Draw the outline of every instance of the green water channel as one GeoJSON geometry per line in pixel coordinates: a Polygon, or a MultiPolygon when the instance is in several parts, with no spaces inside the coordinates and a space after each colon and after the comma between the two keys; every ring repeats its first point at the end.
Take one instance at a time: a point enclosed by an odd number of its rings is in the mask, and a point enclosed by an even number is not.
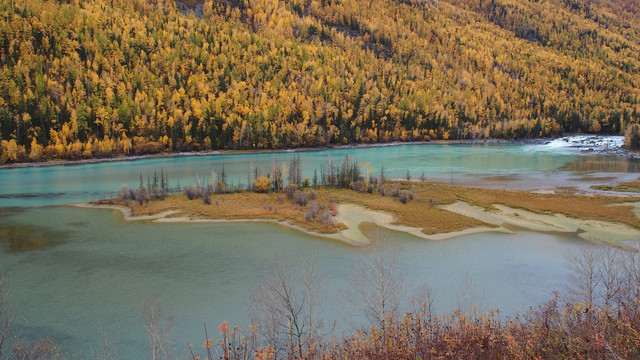
{"type": "MultiPolygon", "coordinates": [[[[251,294],[272,267],[286,260],[293,279],[299,279],[299,268],[309,261],[309,253],[318,260],[318,277],[323,286],[320,297],[321,315],[327,324],[336,321],[336,334],[368,324],[360,309],[345,302],[343,293],[351,287],[354,269],[371,251],[317,238],[273,224],[248,223],[206,224],[156,224],[144,222],[124,222],[118,212],[107,210],[90,210],[60,205],[93,199],[126,183],[137,185],[139,174],[164,169],[172,181],[184,185],[224,164],[231,182],[245,180],[249,162],[267,167],[273,157],[287,162],[292,153],[170,158],[69,166],[0,170],[0,271],[12,280],[9,302],[21,314],[14,327],[28,339],[51,337],[67,357],[93,358],[100,348],[100,324],[119,349],[117,359],[141,359],[148,355],[140,308],[142,302],[157,298],[165,315],[174,318],[173,337],[177,353],[186,358],[187,343],[203,343],[202,321],[206,321],[212,330],[221,321],[247,326],[251,294]]],[[[499,308],[505,317],[550,299],[554,290],[562,290],[568,282],[564,254],[583,242],[574,235],[543,234],[523,231],[515,234],[477,234],[434,243],[400,233],[391,233],[393,251],[398,253],[397,271],[404,277],[406,300],[423,284],[432,288],[436,313],[454,311],[462,295],[471,293],[482,311],[499,308]]],[[[403,177],[408,169],[416,175],[424,170],[431,179],[442,181],[473,182],[497,186],[512,178],[515,184],[528,184],[534,179],[547,180],[548,185],[585,183],[638,177],[634,160],[575,153],[543,146],[510,144],[470,145],[413,145],[300,153],[306,177],[330,156],[337,161],[347,154],[372,163],[374,170],[383,165],[389,177],[403,177]]]]}

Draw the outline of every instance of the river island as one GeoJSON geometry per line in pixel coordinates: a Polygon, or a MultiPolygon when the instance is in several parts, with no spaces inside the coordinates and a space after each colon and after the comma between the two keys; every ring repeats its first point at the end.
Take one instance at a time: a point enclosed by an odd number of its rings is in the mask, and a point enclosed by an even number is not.
{"type": "MultiPolygon", "coordinates": [[[[391,230],[404,232],[429,240],[442,240],[479,232],[493,232],[512,233],[517,228],[546,233],[574,233],[588,241],[625,248],[624,241],[640,238],[640,203],[626,197],[576,194],[569,191],[550,193],[476,188],[414,181],[387,180],[383,182],[368,180],[359,185],[343,188],[332,186],[298,186],[291,184],[282,191],[257,192],[251,191],[207,195],[196,186],[182,194],[171,195],[162,199],[137,201],[124,195],[118,198],[104,199],[79,206],[116,209],[122,212],[126,220],[146,220],[160,223],[175,222],[244,222],[253,221],[272,222],[318,236],[357,246],[367,246],[372,241],[361,227],[371,224],[391,230]],[[201,196],[193,196],[190,192],[201,192],[201,196]]],[[[630,183],[627,188],[637,189],[637,183],[630,183]]]]}

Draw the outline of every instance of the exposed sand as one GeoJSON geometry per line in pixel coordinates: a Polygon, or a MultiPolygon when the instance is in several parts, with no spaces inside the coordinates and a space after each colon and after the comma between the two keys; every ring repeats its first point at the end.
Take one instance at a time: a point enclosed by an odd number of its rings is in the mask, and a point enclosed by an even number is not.
{"type": "MultiPolygon", "coordinates": [[[[538,214],[522,209],[512,208],[504,205],[494,204],[494,209],[490,210],[470,205],[464,202],[458,202],[441,207],[445,210],[472,217],[487,223],[500,226],[511,225],[530,230],[542,232],[575,233],[580,237],[588,241],[620,246],[621,242],[627,240],[640,240],[640,231],[628,225],[597,220],[588,220],[568,217],[561,214],[538,214]]],[[[632,203],[635,209],[640,209],[640,203],[632,203]]]]}
{"type": "Polygon", "coordinates": [[[258,222],[273,223],[288,227],[311,235],[339,241],[354,246],[367,246],[372,242],[359,228],[360,223],[369,222],[391,230],[406,232],[415,236],[430,240],[444,240],[464,235],[482,232],[503,232],[510,233],[511,231],[501,227],[484,227],[472,228],[454,232],[427,235],[419,228],[395,224],[396,220],[394,216],[385,212],[368,209],[362,206],[354,204],[336,204],[337,214],[333,221],[345,224],[347,228],[337,233],[331,234],[324,234],[308,230],[302,227],[288,222],[271,219],[210,219],[192,218],[185,216],[172,216],[181,213],[177,210],[168,211],[156,214],[140,216],[132,216],[128,207],[117,205],[97,205],[82,203],[72,205],[77,207],[115,210],[121,212],[125,221],[152,221],[158,223],[201,223],[258,222]]]}
{"type": "Polygon", "coordinates": [[[420,228],[396,224],[396,220],[394,216],[382,211],[372,210],[356,204],[338,204],[337,209],[338,213],[335,220],[346,225],[347,229],[340,231],[341,235],[353,242],[366,245],[370,244],[371,240],[364,235],[359,229],[359,223],[366,222],[374,223],[381,227],[397,231],[405,232],[418,237],[430,240],[443,240],[465,235],[482,232],[500,232],[511,233],[510,230],[500,227],[481,227],[471,228],[460,231],[429,235],[424,233],[420,228]]]}
{"type": "MultiPolygon", "coordinates": [[[[156,214],[141,216],[131,216],[128,207],[113,205],[74,204],[75,207],[111,209],[121,211],[126,221],[146,220],[161,223],[183,223],[260,222],[274,223],[304,232],[308,234],[338,241],[355,246],[368,246],[372,241],[358,228],[361,223],[368,222],[391,230],[405,232],[414,236],[430,240],[443,240],[465,235],[484,232],[514,233],[507,226],[513,226],[539,232],[575,233],[585,240],[619,246],[623,240],[640,240],[640,231],[624,224],[595,220],[587,220],[567,217],[561,214],[538,214],[527,210],[512,208],[504,205],[494,204],[494,209],[489,210],[459,201],[452,204],[441,206],[443,209],[473,218],[494,226],[477,227],[454,232],[434,234],[430,235],[423,233],[423,229],[397,224],[394,216],[382,211],[372,210],[356,204],[338,204],[335,222],[346,224],[346,229],[334,234],[324,234],[310,231],[300,226],[288,222],[271,219],[204,219],[185,217],[175,217],[180,211],[174,210],[156,214]]],[[[636,215],[640,214],[640,202],[616,205],[633,205],[636,215]]]]}
{"type": "Polygon", "coordinates": [[[165,219],[169,216],[181,212],[177,210],[166,211],[161,213],[142,216],[132,216],[129,208],[119,205],[97,205],[86,203],[77,203],[75,204],[70,204],[70,206],[84,208],[107,209],[116,210],[122,213],[124,220],[128,221],[149,220],[156,220],[165,219]]]}

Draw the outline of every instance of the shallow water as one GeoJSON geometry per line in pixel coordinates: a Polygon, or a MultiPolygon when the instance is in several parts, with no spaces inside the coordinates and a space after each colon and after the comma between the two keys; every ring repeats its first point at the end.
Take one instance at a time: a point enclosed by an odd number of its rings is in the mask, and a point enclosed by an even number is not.
{"type": "MultiPolygon", "coordinates": [[[[31,337],[51,336],[64,350],[87,355],[99,347],[98,325],[103,322],[122,349],[119,358],[138,359],[145,355],[145,341],[139,308],[143,301],[157,297],[163,307],[164,313],[173,317],[176,344],[200,343],[202,339],[202,322],[206,320],[210,328],[224,320],[246,326],[250,296],[266,272],[285,259],[294,277],[308,258],[305,254],[313,253],[318,263],[318,278],[323,282],[322,317],[328,321],[338,320],[337,331],[367,324],[361,313],[354,307],[345,307],[341,294],[350,287],[351,275],[356,264],[365,258],[369,251],[318,239],[272,224],[155,224],[121,221],[119,213],[107,210],[90,210],[68,207],[48,207],[33,209],[0,219],[0,226],[24,226],[36,219],[44,231],[67,231],[66,241],[51,247],[19,252],[0,252],[0,271],[10,274],[13,284],[11,301],[27,312],[26,334],[31,337]],[[76,226],[80,221],[88,225],[76,226]]],[[[525,308],[550,299],[552,291],[564,287],[563,254],[580,240],[571,236],[559,236],[522,232],[514,236],[495,234],[474,235],[441,242],[423,241],[401,233],[392,233],[393,247],[398,253],[398,272],[403,275],[408,298],[422,283],[433,288],[437,313],[455,310],[465,279],[472,279],[474,299],[482,309],[500,308],[502,313],[513,315],[518,306],[525,308]]]]}
{"type": "MultiPolygon", "coordinates": [[[[101,323],[120,348],[117,358],[137,359],[146,357],[145,337],[139,309],[141,302],[157,297],[166,315],[173,316],[176,349],[186,357],[186,342],[203,343],[202,321],[207,321],[211,330],[223,320],[246,327],[251,294],[269,269],[286,259],[293,278],[299,277],[299,269],[313,253],[318,262],[318,276],[322,283],[322,316],[328,323],[336,319],[336,333],[367,324],[360,310],[344,304],[343,292],[351,287],[353,268],[372,251],[316,238],[273,224],[247,223],[209,224],[157,224],[122,221],[120,213],[108,210],[93,210],[53,205],[91,200],[118,189],[123,182],[137,187],[139,175],[165,170],[173,186],[191,184],[198,178],[207,178],[212,168],[219,172],[223,163],[231,183],[245,183],[250,162],[267,169],[273,158],[286,163],[295,153],[218,155],[34,168],[0,170],[0,271],[10,275],[13,285],[10,300],[25,316],[25,334],[33,339],[50,335],[66,353],[91,358],[98,349],[101,323]]],[[[583,242],[575,236],[519,232],[515,235],[495,234],[475,234],[437,243],[394,232],[390,236],[398,258],[397,270],[404,278],[407,300],[423,283],[433,289],[436,312],[450,312],[460,305],[461,294],[470,295],[481,310],[499,308],[503,317],[550,299],[554,290],[562,290],[566,283],[565,253],[583,242]]],[[[377,174],[383,164],[387,177],[404,177],[408,169],[415,178],[423,172],[432,180],[490,186],[537,187],[612,183],[638,178],[638,162],[631,159],[585,154],[560,142],[546,145],[499,144],[411,145],[350,149],[300,153],[304,175],[310,177],[331,156],[337,163],[347,154],[369,162],[377,174]]]]}

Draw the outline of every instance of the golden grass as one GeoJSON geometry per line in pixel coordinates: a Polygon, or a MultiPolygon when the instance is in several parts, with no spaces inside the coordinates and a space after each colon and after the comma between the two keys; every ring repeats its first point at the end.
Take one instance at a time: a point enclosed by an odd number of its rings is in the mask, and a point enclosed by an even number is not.
{"type": "MultiPolygon", "coordinates": [[[[327,191],[333,196],[333,200],[356,203],[372,209],[387,211],[397,216],[399,224],[423,228],[423,233],[432,234],[462,230],[478,226],[491,226],[478,220],[446,211],[437,207],[430,206],[431,200],[437,205],[449,204],[459,200],[491,210],[494,204],[502,204],[510,207],[523,209],[542,214],[562,214],[574,218],[624,223],[640,230],[640,219],[632,212],[632,206],[619,206],[613,207],[608,205],[626,202],[630,199],[610,196],[587,196],[558,193],[554,194],[544,194],[520,191],[474,188],[442,184],[399,182],[401,189],[413,190],[419,200],[403,204],[389,196],[383,197],[379,195],[364,194],[346,190],[320,190],[319,194],[323,191],[327,191]]],[[[390,190],[394,187],[396,182],[391,182],[385,187],[390,190]]]]}
{"type": "MultiPolygon", "coordinates": [[[[319,198],[324,198],[331,202],[342,203],[352,203],[361,205],[374,210],[380,210],[393,214],[397,219],[397,224],[421,228],[425,234],[432,234],[452,232],[480,226],[491,226],[480,221],[466,216],[450,212],[430,204],[429,199],[433,199],[437,205],[454,202],[456,198],[447,192],[437,190],[441,185],[423,184],[418,184],[414,187],[417,198],[404,204],[389,195],[383,197],[379,194],[359,193],[351,190],[326,188],[317,190],[319,198]]],[[[407,183],[401,187],[409,189],[413,186],[407,183]]],[[[388,188],[391,190],[393,184],[389,184],[388,188]]]]}
{"type": "MultiPolygon", "coordinates": [[[[532,192],[473,188],[441,184],[401,182],[389,181],[385,186],[390,192],[398,183],[401,189],[411,190],[416,197],[405,205],[390,195],[382,196],[376,191],[372,194],[343,189],[327,188],[316,189],[317,201],[326,206],[332,203],[353,203],[375,210],[385,211],[394,215],[397,219],[397,224],[421,228],[425,234],[434,234],[458,231],[480,226],[493,226],[476,219],[444,210],[437,206],[462,201],[489,209],[496,203],[544,214],[553,214],[558,213],[575,218],[623,223],[640,230],[640,220],[633,212],[631,206],[607,206],[612,204],[628,202],[628,198],[605,196],[586,196],[566,194],[541,194],[532,192]]],[[[175,195],[161,201],[152,201],[146,206],[135,205],[133,215],[151,215],[170,210],[180,210],[172,216],[206,219],[270,219],[288,222],[308,230],[323,233],[335,233],[344,228],[344,224],[325,225],[317,220],[307,221],[303,216],[308,210],[308,206],[302,207],[290,202],[283,193],[260,194],[248,192],[235,194],[212,195],[210,205],[204,204],[201,199],[189,200],[183,195],[175,195]]],[[[119,199],[116,203],[127,205],[119,199]]]]}
{"type": "Polygon", "coordinates": [[[570,217],[589,220],[598,220],[623,223],[640,230],[640,219],[632,212],[632,206],[607,206],[614,204],[629,202],[629,198],[623,198],[607,196],[589,196],[558,193],[554,194],[542,194],[523,191],[517,191],[486,189],[474,189],[458,187],[460,188],[454,189],[460,200],[490,209],[492,204],[502,204],[510,207],[523,209],[542,214],[562,214],[570,217]]]}
{"type": "Polygon", "coordinates": [[[636,181],[622,183],[618,185],[614,186],[606,185],[600,185],[592,186],[592,188],[600,190],[612,191],[623,192],[627,192],[640,193],[640,180],[634,180],[636,181]]]}
{"type": "MultiPolygon", "coordinates": [[[[171,210],[180,210],[176,213],[170,217],[187,217],[195,219],[247,220],[260,219],[286,221],[312,231],[322,233],[336,233],[345,227],[341,224],[325,225],[318,220],[307,221],[303,216],[308,210],[308,206],[301,207],[288,200],[284,194],[278,193],[261,194],[250,192],[211,196],[211,204],[207,205],[200,199],[189,200],[185,195],[176,195],[170,196],[163,200],[151,201],[146,205],[139,205],[135,203],[134,210],[132,215],[137,216],[152,215],[171,210]]],[[[112,200],[116,204],[128,206],[123,200],[112,200]]],[[[319,199],[320,203],[328,208],[328,203],[319,199]]],[[[95,203],[106,203],[103,201],[95,203]]]]}

